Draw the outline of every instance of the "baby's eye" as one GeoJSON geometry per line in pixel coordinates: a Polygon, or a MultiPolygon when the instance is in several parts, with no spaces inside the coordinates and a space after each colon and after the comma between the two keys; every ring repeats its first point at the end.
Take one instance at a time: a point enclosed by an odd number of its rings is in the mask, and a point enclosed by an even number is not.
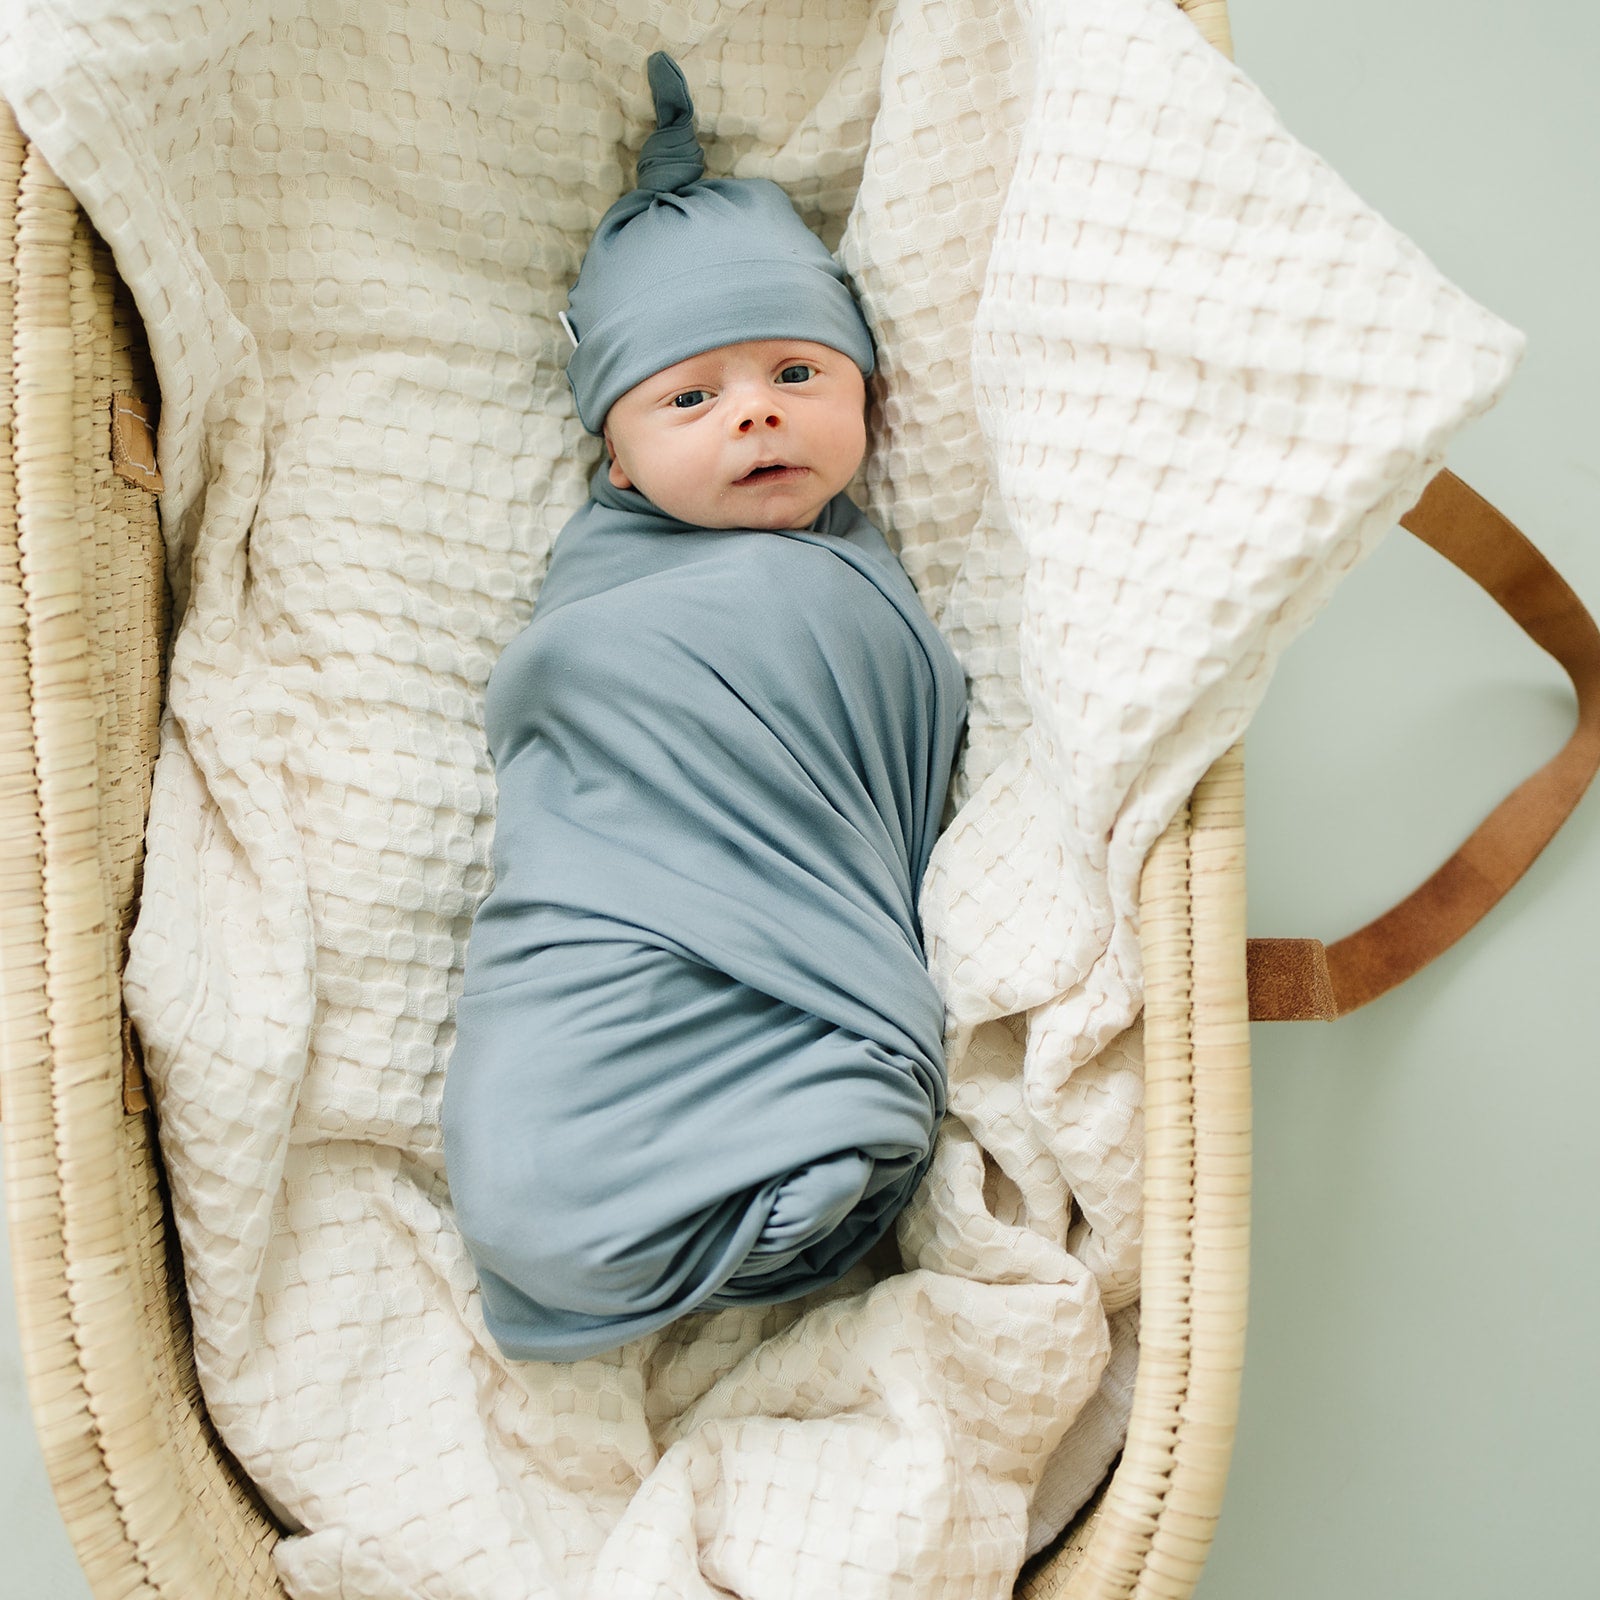
{"type": "Polygon", "coordinates": [[[807,364],[796,364],[786,367],[779,375],[779,381],[785,383],[803,383],[813,374],[814,369],[807,364]]]}
{"type": "Polygon", "coordinates": [[[676,407],[686,409],[691,408],[701,403],[702,398],[707,396],[709,392],[702,389],[685,391],[675,396],[672,403],[676,407]]]}

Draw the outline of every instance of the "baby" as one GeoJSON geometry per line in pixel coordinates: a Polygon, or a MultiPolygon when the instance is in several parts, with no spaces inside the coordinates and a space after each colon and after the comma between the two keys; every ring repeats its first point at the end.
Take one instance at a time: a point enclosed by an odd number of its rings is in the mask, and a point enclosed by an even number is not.
{"type": "Polygon", "coordinates": [[[648,63],[659,125],[640,155],[638,185],[601,220],[562,320],[574,342],[567,372],[581,420],[607,447],[587,503],[560,532],[530,625],[507,646],[488,683],[485,721],[498,784],[494,886],[474,919],[444,1105],[445,1152],[456,1216],[478,1269],[488,1329],[510,1357],[569,1360],[610,1350],[694,1312],[788,1300],[833,1283],[884,1235],[926,1171],[945,1101],[941,1005],[923,956],[915,895],[936,835],[965,710],[963,675],[881,534],[843,492],[863,459],[871,337],[842,273],[775,183],[705,179],[687,86],[676,64],[659,52],[648,63]]]}

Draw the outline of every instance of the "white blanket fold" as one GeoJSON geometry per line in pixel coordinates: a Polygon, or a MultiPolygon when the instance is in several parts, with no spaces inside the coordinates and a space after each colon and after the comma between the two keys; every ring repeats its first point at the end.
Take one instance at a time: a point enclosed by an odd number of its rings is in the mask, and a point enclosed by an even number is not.
{"type": "Polygon", "coordinates": [[[1141,1232],[1138,865],[1187,790],[1247,725],[1280,652],[1437,469],[1451,433],[1499,396],[1522,346],[1287,133],[1261,95],[1165,0],[894,0],[704,6],[261,0],[14,0],[0,18],[0,93],[111,245],[147,324],[164,401],[159,442],[177,622],[127,1000],[148,1052],[194,1312],[196,1357],[210,1410],[232,1451],[299,1529],[277,1549],[294,1600],[859,1596],[960,1600],[1008,1594],[1019,1564],[1081,1505],[1122,1441],[1131,1393],[1141,1232]],[[899,1225],[898,1255],[805,1302],[698,1316],[607,1357],[561,1366],[505,1362],[488,1339],[441,1175],[437,1111],[468,924],[487,883],[494,792],[480,722],[488,668],[528,616],[553,535],[584,497],[597,446],[572,415],[556,315],[597,218],[626,186],[650,115],[642,62],[667,48],[692,82],[712,172],[775,177],[852,273],[882,357],[861,504],[885,531],[970,677],[971,723],[949,823],[923,886],[921,916],[946,1011],[951,1103],[931,1174],[899,1225]]]}

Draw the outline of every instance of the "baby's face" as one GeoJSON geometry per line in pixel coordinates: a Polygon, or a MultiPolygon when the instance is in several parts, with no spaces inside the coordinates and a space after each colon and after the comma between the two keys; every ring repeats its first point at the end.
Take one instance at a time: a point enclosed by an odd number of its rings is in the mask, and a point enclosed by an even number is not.
{"type": "Polygon", "coordinates": [[[830,347],[802,340],[759,340],[727,345],[686,359],[646,379],[611,405],[604,427],[612,485],[636,489],[666,513],[688,523],[711,528],[804,529],[851,480],[865,453],[864,380],[853,360],[830,347]]]}

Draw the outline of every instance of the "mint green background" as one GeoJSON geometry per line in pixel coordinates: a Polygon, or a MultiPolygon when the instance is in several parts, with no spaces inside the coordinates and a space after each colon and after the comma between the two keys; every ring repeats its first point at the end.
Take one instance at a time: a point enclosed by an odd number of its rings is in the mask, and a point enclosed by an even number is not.
{"type": "MultiPolygon", "coordinates": [[[[1256,1162],[1249,1346],[1238,1438],[1222,1521],[1199,1600],[1471,1600],[1596,1592],[1600,1363],[1600,796],[1594,797],[1483,927],[1410,984],[1340,1024],[1255,1028],[1256,1162]]],[[[1450,464],[1526,529],[1596,611],[1600,609],[1599,315],[1595,303],[1600,242],[1600,21],[1591,7],[1543,2],[1232,0],[1237,58],[1291,128],[1467,291],[1528,333],[1529,352],[1504,402],[1456,440],[1450,464]]],[[[1455,572],[1398,532],[1349,581],[1285,659],[1247,743],[1251,932],[1339,936],[1384,908],[1443,858],[1499,796],[1561,745],[1571,718],[1562,675],[1455,572]]],[[[87,1593],[45,1486],[21,1391],[7,1268],[0,1296],[0,1600],[81,1600],[87,1593]]]]}
{"type": "MultiPolygon", "coordinates": [[[[1239,1430],[1224,1512],[1198,1600],[1481,1600],[1599,1593],[1600,1382],[1600,793],[1596,793],[1484,925],[1405,987],[1336,1025],[1256,1025],[1252,1039],[1256,1109],[1251,1315],[1239,1430]]],[[[1600,252],[1600,25],[1592,8],[1550,3],[1231,0],[1236,58],[1301,137],[1461,287],[1528,334],[1528,352],[1503,402],[1454,441],[1449,464],[1533,537],[1594,611],[1600,612],[1597,258],[1600,252]]],[[[1441,860],[1504,792],[1560,747],[1571,723],[1565,677],[1453,569],[1398,531],[1360,568],[1286,657],[1246,743],[1251,933],[1341,935],[1382,910],[1441,860]]]]}

